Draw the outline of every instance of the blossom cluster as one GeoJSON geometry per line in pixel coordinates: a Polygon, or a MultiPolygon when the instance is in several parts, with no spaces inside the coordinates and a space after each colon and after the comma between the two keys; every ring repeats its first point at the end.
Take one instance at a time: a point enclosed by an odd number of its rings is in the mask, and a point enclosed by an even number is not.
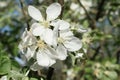
{"type": "Polygon", "coordinates": [[[68,52],[72,52],[77,51],[82,48],[82,43],[79,38],[75,37],[73,33],[70,28],[70,24],[66,21],[64,20],[58,19],[58,17],[61,13],[61,9],[62,9],[60,4],[58,3],[52,3],[46,10],[46,18],[44,18],[39,10],[33,6],[32,5],[28,6],[28,14],[36,21],[30,26],[30,30],[28,30],[26,29],[23,33],[21,37],[21,41],[19,45],[19,48],[21,52],[25,55],[28,61],[32,58],[36,60],[36,62],[31,66],[36,67],[40,66],[43,67],[49,67],[56,63],[56,60],[65,60],[68,55],[68,52]]]}

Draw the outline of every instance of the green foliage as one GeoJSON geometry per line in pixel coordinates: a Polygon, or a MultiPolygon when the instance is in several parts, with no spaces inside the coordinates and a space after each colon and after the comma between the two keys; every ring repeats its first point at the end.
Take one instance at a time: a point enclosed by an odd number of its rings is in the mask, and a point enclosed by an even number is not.
{"type": "Polygon", "coordinates": [[[11,68],[11,64],[10,59],[6,56],[0,56],[0,75],[3,75],[9,73],[11,68]]]}

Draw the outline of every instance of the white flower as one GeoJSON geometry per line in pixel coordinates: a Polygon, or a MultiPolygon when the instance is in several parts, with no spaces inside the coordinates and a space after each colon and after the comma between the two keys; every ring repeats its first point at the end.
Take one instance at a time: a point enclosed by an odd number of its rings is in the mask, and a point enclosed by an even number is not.
{"type": "Polygon", "coordinates": [[[51,28],[50,30],[51,22],[54,20],[60,15],[61,11],[61,5],[58,3],[54,3],[52,4],[47,8],[46,12],[47,16],[46,14],[46,19],[44,19],[40,11],[34,7],[33,6],[29,6],[28,8],[28,12],[31,17],[35,20],[39,22],[37,24],[37,22],[32,25],[31,28],[31,33],[32,31],[33,35],[38,36],[40,36],[47,44],[52,45],[52,42],[53,38],[52,40],[53,36],[53,32],[51,28]]]}
{"type": "Polygon", "coordinates": [[[20,51],[24,54],[24,53],[28,61],[30,58],[33,57],[34,53],[35,53],[35,48],[37,47],[32,44],[36,44],[37,39],[33,35],[31,32],[27,31],[27,29],[23,33],[21,37],[22,40],[20,43],[18,47],[20,51]],[[32,45],[32,46],[31,45],[32,45]]]}
{"type": "Polygon", "coordinates": [[[38,39],[34,36],[33,36],[31,32],[26,30],[23,34],[22,36],[22,40],[20,44],[19,43],[19,48],[25,55],[28,60],[33,57],[33,58],[37,60],[37,64],[42,67],[48,67],[52,65],[56,62],[56,59],[58,59],[58,56],[55,50],[55,49],[52,48],[46,44],[45,43],[43,40],[39,39],[38,39]]]}
{"type": "Polygon", "coordinates": [[[59,59],[62,60],[66,59],[67,55],[67,51],[75,51],[79,50],[82,46],[82,43],[78,38],[74,37],[73,33],[71,31],[67,30],[63,31],[59,31],[58,36],[57,34],[55,38],[54,36],[54,40],[57,40],[53,42],[55,43],[53,44],[58,45],[56,49],[57,52],[59,56],[59,59]]]}
{"type": "Polygon", "coordinates": [[[28,8],[28,12],[31,17],[35,20],[37,21],[31,25],[30,30],[31,31],[27,31],[27,29],[24,31],[21,38],[22,40],[19,45],[19,48],[22,53],[26,55],[27,60],[30,60],[32,58],[35,60],[33,64],[32,64],[30,68],[35,71],[42,68],[43,67],[49,67],[56,63],[56,60],[65,60],[67,56],[67,52],[69,51],[72,52],[77,51],[82,47],[82,43],[78,38],[73,35],[72,31],[70,31],[70,24],[67,22],[63,20],[54,20],[60,15],[61,9],[61,5],[58,3],[53,3],[47,8],[46,13],[46,19],[44,19],[40,11],[34,7],[33,6],[29,6],[28,8]]]}
{"type": "Polygon", "coordinates": [[[64,31],[66,32],[62,31],[64,32],[60,31],[58,39],[58,43],[62,43],[66,48],[68,51],[75,51],[79,50],[82,46],[82,43],[78,38],[74,37],[73,33],[70,31],[64,31]]]}
{"type": "Polygon", "coordinates": [[[2,76],[0,79],[1,80],[8,80],[7,77],[8,76],[2,76]]]}

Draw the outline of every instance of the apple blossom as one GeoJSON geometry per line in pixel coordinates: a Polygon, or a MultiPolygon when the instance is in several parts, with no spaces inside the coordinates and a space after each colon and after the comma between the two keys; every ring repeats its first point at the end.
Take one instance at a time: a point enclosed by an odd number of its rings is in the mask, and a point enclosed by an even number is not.
{"type": "Polygon", "coordinates": [[[53,33],[52,29],[50,29],[51,23],[53,21],[60,15],[61,11],[61,5],[58,3],[54,3],[50,5],[46,10],[46,19],[44,19],[40,11],[36,8],[32,6],[29,6],[28,8],[28,12],[31,17],[35,20],[39,22],[33,23],[33,25],[31,27],[31,31],[33,34],[33,35],[37,36],[41,36],[41,37],[47,44],[52,45],[52,41],[53,33]]]}
{"type": "Polygon", "coordinates": [[[19,49],[23,52],[28,60],[33,57],[34,58],[36,59],[38,64],[41,66],[47,67],[50,66],[55,63],[56,55],[57,57],[55,50],[49,46],[45,44],[45,42],[39,39],[38,40],[35,36],[34,37],[30,31],[25,31],[22,36],[22,41],[19,45],[19,49]]]}
{"type": "Polygon", "coordinates": [[[82,46],[82,42],[76,37],[74,35],[70,29],[70,24],[64,20],[56,19],[60,14],[61,10],[61,5],[58,3],[53,3],[47,8],[46,13],[47,14],[46,19],[44,19],[40,11],[36,8],[32,6],[29,6],[28,8],[28,12],[31,17],[38,22],[33,23],[31,26],[29,31],[26,29],[23,33],[21,38],[22,40],[19,45],[19,48],[21,52],[25,55],[28,61],[32,58],[36,60],[35,61],[31,66],[30,68],[35,71],[39,69],[41,69],[41,67],[49,67],[56,63],[56,60],[65,60],[68,55],[67,53],[68,51],[71,52],[78,51],[82,46]],[[53,26],[52,28],[50,27],[53,26]]]}

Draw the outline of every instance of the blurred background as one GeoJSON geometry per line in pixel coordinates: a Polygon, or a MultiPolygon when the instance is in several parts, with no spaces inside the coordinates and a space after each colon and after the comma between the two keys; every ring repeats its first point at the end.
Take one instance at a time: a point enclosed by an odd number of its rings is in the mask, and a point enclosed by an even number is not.
{"type": "Polygon", "coordinates": [[[60,16],[58,17],[60,18],[67,21],[71,24],[71,29],[75,29],[78,31],[74,31],[75,35],[79,37],[82,40],[83,44],[83,49],[82,49],[84,54],[83,57],[77,58],[75,58],[74,54],[71,54],[64,62],[60,62],[57,67],[54,71],[52,78],[52,80],[120,80],[120,1],[118,0],[0,0],[0,77],[4,76],[5,75],[11,79],[9,80],[43,80],[45,79],[40,79],[41,77],[45,77],[46,73],[46,70],[41,71],[41,74],[37,72],[31,71],[29,73],[27,77],[23,75],[25,75],[28,69],[26,66],[26,61],[22,59],[25,57],[19,52],[18,45],[20,41],[20,37],[22,33],[25,29],[31,25],[32,21],[29,15],[28,14],[27,9],[28,5],[32,5],[36,7],[44,14],[46,9],[51,3],[55,2],[59,2],[62,6],[62,12],[60,16]],[[87,32],[81,31],[78,29],[81,28],[87,30],[87,32]]]}

